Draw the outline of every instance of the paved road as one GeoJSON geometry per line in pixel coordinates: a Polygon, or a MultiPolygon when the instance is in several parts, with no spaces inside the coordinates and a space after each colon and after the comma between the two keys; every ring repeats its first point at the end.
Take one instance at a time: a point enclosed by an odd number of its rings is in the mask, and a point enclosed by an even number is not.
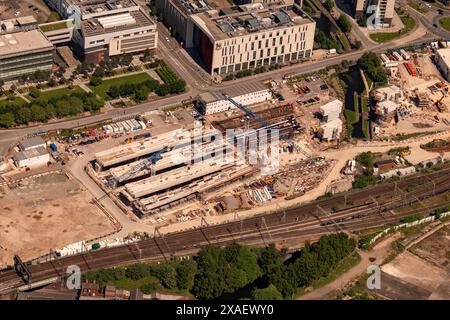
{"type": "MultiPolygon", "coordinates": [[[[243,82],[256,81],[273,78],[274,79],[280,78],[285,74],[294,72],[300,74],[309,73],[334,65],[338,64],[344,60],[355,61],[360,58],[363,53],[369,50],[379,53],[381,53],[391,48],[395,48],[403,44],[403,39],[401,38],[389,43],[383,44],[373,44],[369,47],[358,51],[354,51],[317,61],[309,61],[301,64],[297,64],[274,71],[260,74],[247,78],[238,79],[220,84],[213,84],[207,87],[205,83],[201,83],[193,70],[189,70],[185,65],[191,65],[184,53],[180,53],[180,49],[167,48],[160,38],[160,51],[172,67],[176,66],[175,70],[187,80],[188,86],[188,91],[180,95],[167,97],[133,106],[123,110],[110,110],[105,113],[79,119],[56,122],[30,127],[19,129],[0,130],[0,154],[4,154],[8,147],[20,138],[27,134],[42,130],[47,130],[64,129],[82,126],[127,114],[154,110],[161,107],[177,104],[186,99],[196,96],[199,92],[207,90],[220,90],[243,82]]],[[[408,42],[410,44],[420,44],[434,38],[430,33],[408,42]]],[[[163,31],[161,37],[165,39],[163,31]]]]}
{"type": "MultiPolygon", "coordinates": [[[[428,13],[423,14],[417,11],[408,5],[407,0],[400,0],[399,2],[402,7],[407,9],[408,13],[417,20],[419,20],[422,24],[428,28],[428,30],[437,36],[444,39],[450,39],[450,32],[441,27],[439,23],[439,19],[445,16],[450,15],[450,9],[443,7],[444,15],[439,15],[436,8],[432,6],[428,13]]],[[[427,2],[422,1],[423,5],[427,2]]]]}

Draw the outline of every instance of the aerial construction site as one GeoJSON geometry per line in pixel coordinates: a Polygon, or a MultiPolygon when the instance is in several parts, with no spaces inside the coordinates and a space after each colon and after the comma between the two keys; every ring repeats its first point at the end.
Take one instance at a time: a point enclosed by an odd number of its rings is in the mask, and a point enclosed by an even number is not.
{"type": "Polygon", "coordinates": [[[203,202],[221,188],[234,182],[248,182],[264,174],[261,164],[271,156],[271,152],[279,153],[278,138],[286,140],[283,144],[292,143],[288,141],[292,135],[301,131],[302,126],[296,120],[296,109],[291,105],[274,106],[267,103],[257,104],[251,109],[230,98],[224,98],[232,101],[236,107],[232,114],[223,119],[215,119],[211,121],[202,117],[194,111],[197,118],[194,128],[180,128],[163,132],[136,140],[127,140],[121,145],[96,153],[93,160],[87,168],[89,174],[116,202],[126,213],[133,213],[140,218],[149,217],[158,221],[163,220],[167,213],[193,202],[203,202]],[[271,148],[272,137],[270,133],[263,138],[262,131],[278,128],[276,140],[271,148]],[[253,148],[264,142],[264,147],[253,148]]]}

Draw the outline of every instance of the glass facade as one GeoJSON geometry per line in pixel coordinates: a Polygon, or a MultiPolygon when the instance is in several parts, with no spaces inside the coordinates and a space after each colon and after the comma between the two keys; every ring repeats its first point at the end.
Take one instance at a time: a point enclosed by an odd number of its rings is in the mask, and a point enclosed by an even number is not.
{"type": "Polygon", "coordinates": [[[29,75],[34,73],[39,70],[42,71],[49,71],[52,69],[53,61],[53,49],[46,49],[39,52],[28,53],[16,56],[0,57],[0,80],[8,80],[12,79],[19,78],[24,75],[29,75]]]}

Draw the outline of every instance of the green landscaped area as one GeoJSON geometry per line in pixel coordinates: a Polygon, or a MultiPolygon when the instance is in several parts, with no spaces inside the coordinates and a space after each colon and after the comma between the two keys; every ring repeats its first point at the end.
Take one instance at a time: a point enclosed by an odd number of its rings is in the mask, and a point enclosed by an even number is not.
{"type": "MultiPolygon", "coordinates": [[[[310,288],[317,289],[326,285],[338,278],[340,276],[354,267],[361,261],[361,256],[356,252],[354,252],[339,262],[337,266],[333,270],[331,273],[324,277],[322,277],[316,280],[311,284],[310,288]]],[[[294,297],[298,298],[306,293],[305,288],[299,289],[294,297]]]]}
{"type": "Polygon", "coordinates": [[[54,23],[46,25],[40,25],[39,28],[40,28],[42,32],[47,32],[54,31],[66,28],[68,27],[68,21],[61,21],[63,22],[54,23]]]}
{"type": "Polygon", "coordinates": [[[95,93],[105,99],[107,99],[107,93],[110,87],[114,85],[119,86],[125,84],[138,84],[148,80],[153,80],[147,73],[143,72],[131,75],[104,80],[100,85],[96,86],[88,85],[92,90],[95,93]]]}
{"type": "Polygon", "coordinates": [[[0,100],[0,107],[2,107],[9,104],[13,103],[14,104],[26,103],[26,101],[19,97],[15,97],[13,100],[5,99],[0,100]]]}
{"type": "Polygon", "coordinates": [[[416,24],[415,20],[411,17],[406,15],[400,15],[401,20],[404,25],[404,28],[397,32],[385,33],[375,33],[370,35],[370,38],[375,41],[379,43],[382,43],[387,42],[407,34],[414,28],[416,24]]]}
{"type": "Polygon", "coordinates": [[[448,31],[450,31],[450,17],[444,17],[439,20],[440,25],[445,29],[448,31]]]}
{"type": "MultiPolygon", "coordinates": [[[[83,93],[84,91],[81,87],[77,86],[76,86],[71,89],[67,87],[58,89],[45,91],[41,91],[39,96],[39,100],[49,100],[53,98],[58,98],[64,95],[68,95],[70,94],[80,92],[78,93],[83,93]]],[[[26,98],[30,100],[36,99],[27,94],[26,98]]]]}

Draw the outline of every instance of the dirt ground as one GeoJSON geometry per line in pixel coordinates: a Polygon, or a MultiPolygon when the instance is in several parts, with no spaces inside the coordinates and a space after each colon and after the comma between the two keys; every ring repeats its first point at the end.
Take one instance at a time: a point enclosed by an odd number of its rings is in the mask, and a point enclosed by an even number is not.
{"type": "Polygon", "coordinates": [[[440,267],[445,269],[450,272],[450,227],[448,226],[442,228],[438,231],[433,234],[422,241],[417,245],[412,248],[412,251],[418,256],[440,267]]]}
{"type": "MultiPolygon", "coordinates": [[[[408,251],[405,251],[392,261],[382,267],[383,272],[389,275],[384,292],[382,294],[388,298],[401,299],[410,299],[414,298],[423,299],[450,299],[450,271],[449,267],[443,268],[438,267],[408,251]],[[408,296],[397,296],[396,292],[402,292],[397,288],[399,286],[407,288],[411,287],[412,290],[404,290],[408,296]]],[[[383,288],[383,277],[382,279],[382,290],[383,288]]]]}
{"type": "Polygon", "coordinates": [[[82,240],[91,239],[112,232],[113,228],[108,219],[96,206],[90,203],[91,197],[75,179],[69,179],[65,174],[53,173],[22,181],[18,187],[12,190],[0,189],[0,266],[11,263],[14,254],[19,254],[23,260],[34,258],[46,253],[51,249],[56,249],[82,240]]]}

